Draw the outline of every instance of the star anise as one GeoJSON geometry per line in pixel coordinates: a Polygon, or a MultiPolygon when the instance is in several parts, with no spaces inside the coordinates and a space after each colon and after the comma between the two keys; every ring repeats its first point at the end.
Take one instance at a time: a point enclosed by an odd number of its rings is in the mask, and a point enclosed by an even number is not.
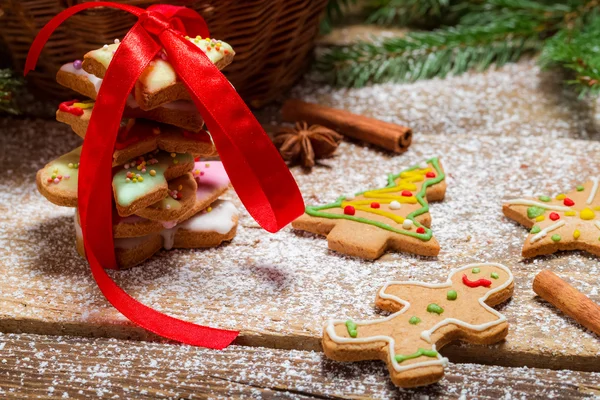
{"type": "Polygon", "coordinates": [[[297,162],[306,167],[311,167],[315,165],[315,160],[331,156],[335,151],[341,141],[343,136],[332,130],[319,125],[311,125],[310,128],[306,122],[297,122],[295,128],[281,128],[281,130],[274,134],[274,143],[279,149],[282,156],[286,161],[297,162]]]}

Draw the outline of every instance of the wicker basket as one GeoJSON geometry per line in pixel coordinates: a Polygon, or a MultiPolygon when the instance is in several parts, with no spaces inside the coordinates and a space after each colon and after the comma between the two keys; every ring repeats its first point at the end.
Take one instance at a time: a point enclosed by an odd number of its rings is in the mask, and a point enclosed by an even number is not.
{"type": "MultiPolygon", "coordinates": [[[[319,17],[328,0],[230,0],[176,1],[170,0],[156,1],[114,0],[118,2],[145,7],[157,3],[184,5],[196,9],[206,20],[210,28],[212,37],[224,40],[232,45],[237,54],[233,62],[224,72],[244,99],[253,106],[258,107],[272,100],[295,83],[307,67],[318,31],[319,17]]],[[[111,42],[116,38],[122,38],[135,21],[135,17],[118,10],[99,8],[81,13],[70,18],[53,36],[45,48],[36,70],[29,78],[34,87],[53,96],[69,93],[55,83],[55,74],[61,65],[81,57],[85,52],[111,42]]],[[[48,20],[66,7],[86,0],[0,0],[0,34],[10,49],[16,69],[22,69],[30,45],[37,32],[48,20]]]]}

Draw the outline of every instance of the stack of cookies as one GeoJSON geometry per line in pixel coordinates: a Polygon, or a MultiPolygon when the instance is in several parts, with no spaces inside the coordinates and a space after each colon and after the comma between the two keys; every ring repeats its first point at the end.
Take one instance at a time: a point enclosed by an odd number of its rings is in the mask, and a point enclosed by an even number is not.
{"type": "MultiPolygon", "coordinates": [[[[161,249],[214,247],[235,237],[238,218],[237,209],[232,203],[218,199],[229,187],[229,180],[222,164],[217,161],[200,161],[200,159],[217,155],[209,134],[202,129],[204,124],[186,89],[163,53],[148,66],[139,79],[128,99],[113,155],[113,177],[114,209],[113,228],[116,259],[119,268],[128,268],[143,262],[161,249]]],[[[90,118],[94,110],[94,103],[106,71],[120,42],[115,39],[115,43],[87,53],[83,59],[64,65],[57,74],[57,82],[87,97],[89,100],[73,100],[61,103],[56,114],[57,120],[68,124],[78,136],[85,137],[90,118]]],[[[81,151],[79,147],[49,163],[37,173],[36,180],[39,192],[53,203],[62,206],[77,207],[78,170],[81,151]]],[[[203,51],[220,70],[232,62],[234,52],[231,46],[221,41],[197,37],[188,39],[203,51]]],[[[74,213],[77,238],[77,248],[80,254],[85,255],[78,214],[74,213]]]]}

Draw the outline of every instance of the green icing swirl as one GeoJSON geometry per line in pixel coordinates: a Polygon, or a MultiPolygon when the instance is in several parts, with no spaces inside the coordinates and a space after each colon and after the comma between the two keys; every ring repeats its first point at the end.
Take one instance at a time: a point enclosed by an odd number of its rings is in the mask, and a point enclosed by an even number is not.
{"type": "MultiPolygon", "coordinates": [[[[420,191],[415,194],[415,198],[422,207],[407,215],[406,219],[412,220],[416,227],[423,227],[426,233],[420,234],[415,232],[398,229],[390,225],[385,223],[351,215],[327,213],[321,211],[333,208],[339,208],[345,198],[344,196],[339,197],[335,202],[319,206],[307,206],[305,211],[309,216],[333,219],[344,219],[371,225],[396,233],[414,237],[424,241],[429,241],[433,235],[431,229],[423,226],[415,220],[415,218],[429,211],[429,206],[424,197],[428,187],[438,183],[445,179],[445,175],[441,169],[438,158],[427,159],[427,163],[431,163],[436,171],[436,178],[427,181],[422,186],[420,191]]],[[[390,188],[396,186],[395,180],[399,178],[402,173],[412,171],[421,167],[414,166],[395,174],[388,174],[388,185],[384,188],[390,188]]],[[[368,191],[367,190],[356,194],[359,195],[368,191]]]]}
{"type": "Polygon", "coordinates": [[[349,337],[356,338],[357,336],[357,329],[358,327],[356,323],[355,323],[351,320],[347,320],[345,323],[348,333],[351,336],[349,337]]]}
{"type": "Polygon", "coordinates": [[[407,360],[417,358],[421,356],[432,357],[436,357],[438,356],[438,352],[434,350],[427,350],[419,347],[418,351],[412,354],[406,355],[395,355],[395,361],[399,363],[401,363],[407,360]]]}
{"type": "Polygon", "coordinates": [[[408,322],[412,325],[416,325],[421,322],[421,319],[418,317],[414,316],[410,318],[408,322]]]}
{"type": "Polygon", "coordinates": [[[435,313],[439,315],[443,313],[444,311],[444,309],[440,306],[434,303],[432,303],[427,306],[427,311],[431,313],[435,313]]]}

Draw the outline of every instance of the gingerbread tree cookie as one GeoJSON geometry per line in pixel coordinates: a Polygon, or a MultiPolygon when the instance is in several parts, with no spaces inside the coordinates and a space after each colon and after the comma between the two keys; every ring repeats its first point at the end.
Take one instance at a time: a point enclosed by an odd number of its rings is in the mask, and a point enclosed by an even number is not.
{"type": "Polygon", "coordinates": [[[364,321],[342,320],[330,320],[324,328],[323,347],[326,356],[336,361],[356,361],[378,359],[385,361],[394,384],[401,387],[417,387],[437,382],[442,378],[447,360],[439,354],[438,350],[453,340],[459,339],[478,344],[491,344],[503,340],[508,332],[508,323],[505,317],[491,307],[509,299],[513,292],[513,276],[509,269],[502,264],[470,264],[452,271],[445,283],[436,284],[421,282],[388,282],[378,293],[375,304],[380,308],[394,313],[385,318],[364,321]]]}
{"type": "Polygon", "coordinates": [[[543,195],[533,198],[522,198],[507,200],[503,206],[503,214],[530,229],[530,233],[525,241],[522,251],[523,257],[534,257],[540,255],[553,253],[560,250],[583,250],[600,257],[600,198],[598,194],[599,178],[592,178],[591,180],[567,193],[562,193],[552,197],[543,195]]]}
{"type": "Polygon", "coordinates": [[[415,166],[388,176],[388,185],[382,188],[364,191],[353,195],[340,197],[333,203],[320,206],[307,206],[305,214],[293,222],[292,227],[327,236],[329,248],[345,254],[371,259],[379,258],[387,249],[435,257],[439,252],[440,248],[430,229],[431,222],[428,201],[442,201],[446,191],[445,174],[438,158],[432,158],[422,166],[415,166]]]}

